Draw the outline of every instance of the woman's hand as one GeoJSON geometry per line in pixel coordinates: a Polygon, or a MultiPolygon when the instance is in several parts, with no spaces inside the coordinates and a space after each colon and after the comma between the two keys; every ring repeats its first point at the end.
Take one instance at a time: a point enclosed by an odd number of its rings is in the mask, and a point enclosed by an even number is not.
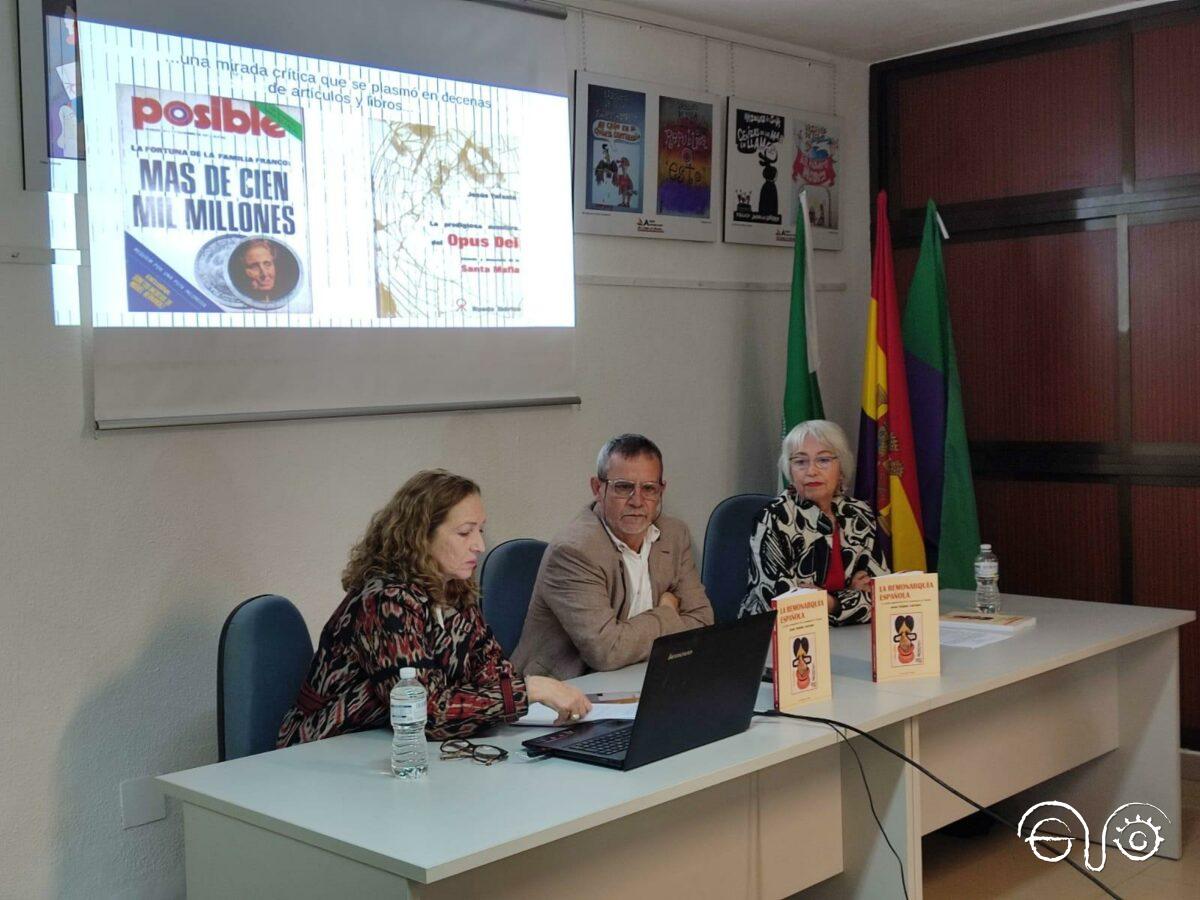
{"type": "Polygon", "coordinates": [[[559,714],[555,724],[561,724],[582,718],[590,712],[592,705],[585,695],[578,689],[555,679],[543,676],[526,676],[525,680],[530,701],[539,702],[555,710],[559,714]]]}
{"type": "Polygon", "coordinates": [[[869,592],[872,578],[866,571],[859,571],[852,576],[849,586],[853,590],[865,592],[869,592]]]}

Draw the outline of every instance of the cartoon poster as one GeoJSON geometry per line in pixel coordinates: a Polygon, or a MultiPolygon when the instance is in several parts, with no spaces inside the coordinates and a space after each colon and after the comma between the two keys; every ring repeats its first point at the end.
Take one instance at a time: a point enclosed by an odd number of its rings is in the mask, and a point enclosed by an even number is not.
{"type": "Polygon", "coordinates": [[[778,184],[778,165],[785,135],[785,116],[739,108],[734,113],[733,143],[729,157],[730,181],[736,184],[737,202],[732,215],[735,222],[780,225],[783,221],[780,211],[778,184]]]}
{"type": "Polygon", "coordinates": [[[822,233],[840,233],[840,222],[838,172],[840,161],[840,129],[833,120],[827,117],[810,117],[796,121],[794,130],[795,144],[791,171],[793,183],[799,188],[808,190],[810,222],[813,228],[815,247],[822,248],[822,233]]]}
{"type": "Polygon", "coordinates": [[[690,92],[651,83],[581,72],[576,75],[575,231],[583,233],[709,241],[716,241],[719,219],[713,214],[721,171],[718,116],[721,108],[715,95],[690,92]]]}
{"type": "Polygon", "coordinates": [[[712,199],[713,104],[690,101],[662,95],[659,100],[658,152],[658,214],[707,218],[710,214],[712,199]]]}
{"type": "Polygon", "coordinates": [[[17,0],[17,22],[20,52],[16,55],[20,68],[22,146],[24,158],[24,186],[26,190],[75,193],[80,189],[85,157],[83,83],[80,72],[78,0],[17,0]]]}
{"type": "Polygon", "coordinates": [[[590,175],[586,208],[597,210],[612,210],[628,213],[642,213],[645,189],[644,166],[646,97],[644,93],[591,83],[587,90],[588,148],[588,171],[590,175]]]}
{"type": "Polygon", "coordinates": [[[77,25],[76,12],[73,3],[44,0],[46,69],[46,100],[48,155],[52,158],[80,160],[84,158],[82,93],[79,88],[77,25]]]}
{"type": "Polygon", "coordinates": [[[793,247],[799,194],[807,189],[814,247],[818,249],[841,249],[838,171],[840,163],[840,122],[836,117],[730,98],[728,107],[725,242],[793,247]]]}

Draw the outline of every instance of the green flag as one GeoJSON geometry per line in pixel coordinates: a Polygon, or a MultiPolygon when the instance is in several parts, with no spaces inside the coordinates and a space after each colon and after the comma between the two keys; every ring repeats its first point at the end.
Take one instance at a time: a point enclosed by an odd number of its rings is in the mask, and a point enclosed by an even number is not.
{"type": "Polygon", "coordinates": [[[811,229],[808,216],[806,193],[801,192],[797,206],[797,220],[791,293],[783,419],[783,430],[785,435],[797,424],[807,420],[825,418],[817,377],[819,361],[817,352],[814,278],[813,274],[811,229]]]}
{"type": "Polygon", "coordinates": [[[938,215],[932,199],[928,203],[920,254],[908,296],[902,327],[910,405],[929,569],[938,572],[940,587],[969,589],[974,587],[973,563],[979,547],[979,529],[961,394],[948,305],[948,292],[943,262],[938,215]]]}

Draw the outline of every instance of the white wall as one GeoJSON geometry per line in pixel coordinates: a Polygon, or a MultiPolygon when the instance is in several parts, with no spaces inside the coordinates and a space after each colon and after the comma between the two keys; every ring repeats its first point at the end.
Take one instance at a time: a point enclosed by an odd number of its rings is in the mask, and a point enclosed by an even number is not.
{"type": "MultiPolygon", "coordinates": [[[[122,780],[215,761],[215,642],[226,612],[242,598],[270,590],[294,598],[315,631],[339,598],[338,576],[346,552],[374,510],[416,468],[439,465],[473,476],[484,486],[491,543],[522,535],[547,537],[585,501],[588,470],[599,443],[617,430],[642,430],[658,441],[666,455],[669,509],[686,520],[699,542],[709,510],[723,497],[743,490],[771,490],[780,416],[787,315],[786,294],[581,286],[578,297],[580,408],[213,427],[92,437],[85,429],[78,329],[52,327],[47,270],[41,266],[0,264],[0,685],[0,897],[178,896],[183,892],[180,817],[122,831],[117,788],[122,780]]],[[[801,62],[739,47],[731,68],[728,43],[700,39],[588,16],[587,67],[727,93],[767,100],[832,111],[844,116],[844,251],[817,254],[817,281],[847,283],[846,292],[821,294],[822,382],[829,413],[854,430],[868,283],[867,67],[838,60],[836,87],[815,89],[801,62]]],[[[790,253],[771,248],[581,237],[575,253],[578,273],[781,283],[790,277],[790,253]]],[[[21,192],[15,0],[3,0],[0,37],[0,246],[37,246],[45,234],[44,199],[21,192]]],[[[577,65],[583,60],[578,14],[567,26],[577,65]]]]}

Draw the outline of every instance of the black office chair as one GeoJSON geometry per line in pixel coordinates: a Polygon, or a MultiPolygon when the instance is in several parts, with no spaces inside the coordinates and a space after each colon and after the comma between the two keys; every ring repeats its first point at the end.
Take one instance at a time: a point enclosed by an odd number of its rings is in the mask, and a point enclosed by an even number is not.
{"type": "Polygon", "coordinates": [[[735,621],[742,601],[746,595],[749,565],[749,541],[753,531],[754,519],[764,506],[774,498],[767,494],[747,493],[724,499],[711,513],[705,532],[701,578],[713,607],[716,623],[735,621]]]}
{"type": "Polygon", "coordinates": [[[302,615],[290,601],[278,595],[259,595],[238,605],[227,617],[219,637],[217,685],[218,749],[220,760],[235,759],[275,749],[278,731],[283,717],[294,702],[312,661],[314,650],[302,615]]]}
{"type": "Polygon", "coordinates": [[[548,544],[537,539],[515,539],[496,545],[484,558],[480,572],[483,617],[495,635],[506,657],[510,657],[519,642],[540,563],[548,544]]]}

